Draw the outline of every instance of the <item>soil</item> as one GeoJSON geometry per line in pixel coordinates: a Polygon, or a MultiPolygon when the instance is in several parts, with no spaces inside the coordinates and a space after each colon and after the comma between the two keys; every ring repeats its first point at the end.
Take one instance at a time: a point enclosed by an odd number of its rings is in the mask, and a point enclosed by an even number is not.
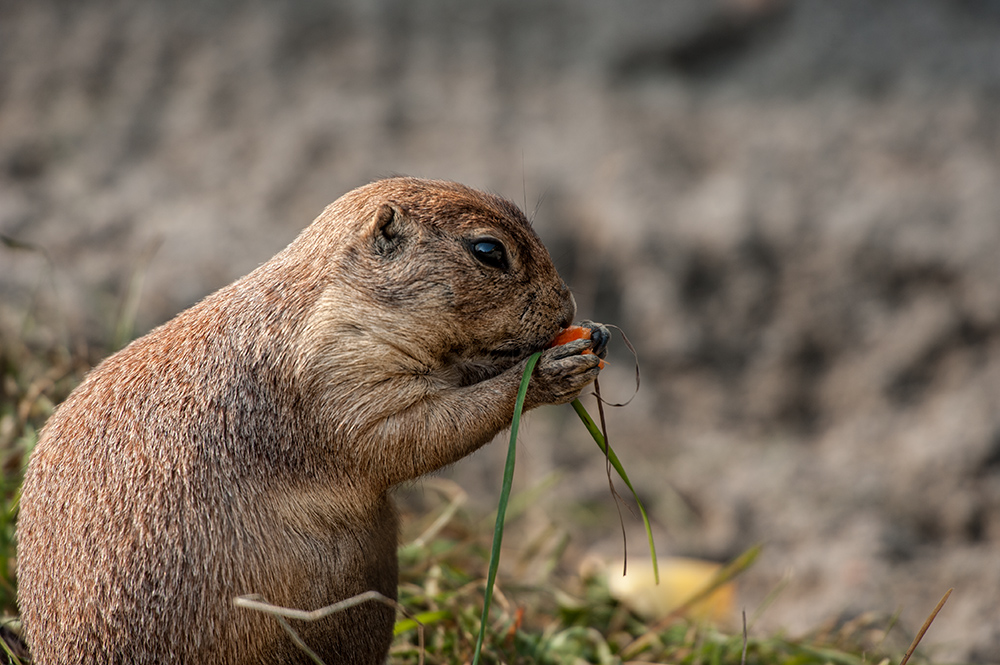
{"type": "MultiPolygon", "coordinates": [[[[786,0],[637,0],[613,5],[599,0],[363,1],[74,3],[0,2],[0,321],[30,336],[108,345],[141,333],[269,258],[338,195],[377,176],[398,173],[454,179],[524,201],[578,300],[580,315],[624,328],[640,354],[644,385],[632,405],[609,415],[614,444],[657,519],[663,550],[723,560],[760,541],[765,553],[741,583],[741,602],[751,611],[782,587],[755,627],[799,631],[862,611],[901,612],[901,630],[915,630],[948,587],[956,590],[923,642],[937,659],[1000,663],[1000,86],[1000,4],[992,0],[786,0]]],[[[580,549],[620,549],[601,458],[586,448],[584,431],[567,410],[542,410],[531,419],[520,473],[529,485],[557,469],[564,479],[546,500],[546,512],[576,533],[580,549]]],[[[449,471],[489,506],[499,479],[503,446],[496,446],[449,471]]],[[[631,356],[619,344],[601,381],[606,395],[627,395],[633,382],[631,356]]]]}

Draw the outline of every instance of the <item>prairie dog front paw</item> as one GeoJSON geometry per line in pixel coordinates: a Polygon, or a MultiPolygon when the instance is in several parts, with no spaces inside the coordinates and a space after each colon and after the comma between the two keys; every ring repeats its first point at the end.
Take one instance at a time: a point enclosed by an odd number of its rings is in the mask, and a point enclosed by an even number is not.
{"type": "Polygon", "coordinates": [[[584,388],[595,380],[604,364],[602,359],[606,354],[610,335],[606,327],[597,323],[586,321],[580,326],[572,326],[556,337],[552,347],[544,351],[534,371],[527,395],[527,402],[532,405],[567,403],[576,398],[584,388]]]}

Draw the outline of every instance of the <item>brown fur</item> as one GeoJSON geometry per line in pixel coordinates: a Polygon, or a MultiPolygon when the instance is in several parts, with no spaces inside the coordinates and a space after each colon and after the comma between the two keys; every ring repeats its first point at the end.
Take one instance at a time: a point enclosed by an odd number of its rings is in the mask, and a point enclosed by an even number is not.
{"type": "MultiPolygon", "coordinates": [[[[28,466],[18,522],[19,597],[24,624],[37,663],[308,663],[273,618],[233,606],[233,597],[255,593],[276,604],[310,611],[371,589],[395,598],[397,517],[389,493],[394,485],[448,465],[477,449],[509,425],[526,356],[546,345],[576,314],[572,297],[522,213],[506,200],[451,183],[397,177],[356,189],[335,202],[291,244],[267,263],[110,357],[94,370],[48,421],[28,466]],[[509,268],[486,266],[472,255],[469,240],[490,235],[506,247],[509,268]]],[[[394,609],[371,601],[316,623],[292,622],[309,646],[329,663],[382,663],[391,639],[394,609]]],[[[588,341],[545,350],[529,390],[526,408],[569,401],[597,376],[597,356],[581,354],[588,341]]]]}

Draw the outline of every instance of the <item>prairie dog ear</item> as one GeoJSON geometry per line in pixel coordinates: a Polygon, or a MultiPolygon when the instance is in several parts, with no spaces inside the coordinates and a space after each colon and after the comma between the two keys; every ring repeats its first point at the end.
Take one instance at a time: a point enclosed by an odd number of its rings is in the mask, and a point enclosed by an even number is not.
{"type": "Polygon", "coordinates": [[[376,253],[382,256],[391,257],[399,251],[405,243],[407,235],[406,230],[407,222],[405,213],[397,204],[389,202],[381,204],[375,213],[369,225],[368,234],[372,241],[376,253]]]}

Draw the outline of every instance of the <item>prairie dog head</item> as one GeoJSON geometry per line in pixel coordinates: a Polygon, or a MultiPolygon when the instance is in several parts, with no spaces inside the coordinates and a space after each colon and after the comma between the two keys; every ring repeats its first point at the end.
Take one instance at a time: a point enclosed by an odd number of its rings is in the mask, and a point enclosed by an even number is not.
{"type": "Polygon", "coordinates": [[[311,253],[317,269],[325,273],[325,289],[312,311],[306,328],[313,353],[352,365],[347,355],[373,343],[386,349],[386,362],[400,361],[419,372],[456,371],[458,383],[470,383],[496,375],[536,350],[545,348],[561,328],[571,324],[576,311],[573,297],[553,266],[551,258],[521,210],[507,200],[454,183],[394,177],[356,189],[334,203],[288,248],[311,253]]]}

